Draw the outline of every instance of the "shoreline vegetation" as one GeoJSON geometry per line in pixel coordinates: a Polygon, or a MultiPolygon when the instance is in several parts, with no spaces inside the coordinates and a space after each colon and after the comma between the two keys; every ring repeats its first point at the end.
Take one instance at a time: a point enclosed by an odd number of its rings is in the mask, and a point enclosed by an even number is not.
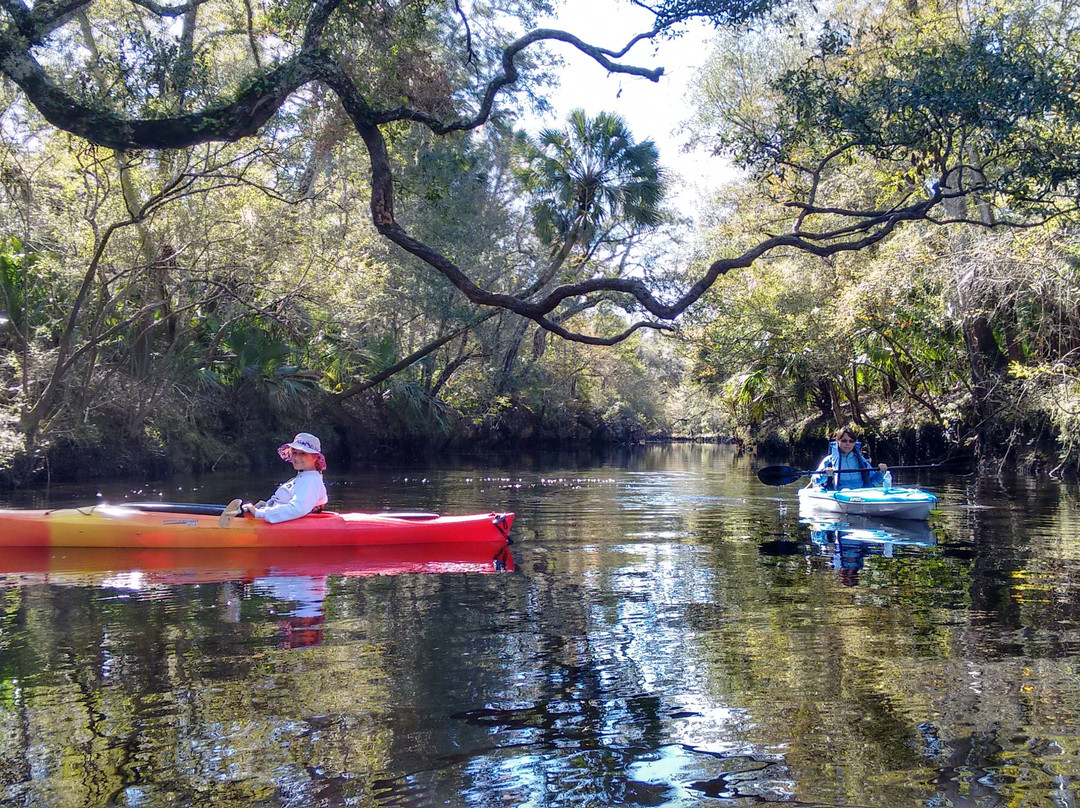
{"type": "Polygon", "coordinates": [[[260,466],[270,447],[301,430],[319,433],[339,467],[369,457],[489,448],[622,444],[682,436],[727,435],[744,451],[819,452],[829,431],[851,424],[880,461],[923,462],[961,454],[987,471],[1013,469],[1060,476],[1080,469],[1080,109],[1076,101],[1076,11],[1022,0],[958,6],[945,14],[907,3],[795,4],[661,1],[621,56],[536,22],[551,9],[541,0],[510,4],[268,2],[238,21],[230,4],[76,3],[12,3],[0,15],[0,486],[104,475],[166,475],[260,466]],[[695,193],[693,216],[676,208],[671,189],[692,185],[666,168],[655,142],[610,110],[578,109],[540,129],[533,114],[555,99],[558,49],[572,46],[595,62],[596,75],[657,81],[662,71],[636,64],[631,45],[680,34],[693,20],[715,25],[713,46],[685,93],[693,105],[690,121],[655,121],[736,169],[726,185],[695,193]]]}
{"type": "MultiPolygon", "coordinates": [[[[73,426],[59,438],[28,453],[19,449],[19,433],[9,429],[0,460],[0,489],[14,489],[50,483],[75,482],[112,477],[166,478],[177,475],[262,469],[268,464],[266,446],[273,446],[297,429],[309,429],[320,435],[330,464],[340,469],[365,461],[392,458],[421,459],[447,453],[524,450],[589,449],[676,442],[735,444],[737,452],[789,458],[817,458],[835,426],[820,417],[802,423],[797,434],[778,427],[739,430],[701,429],[695,434],[681,433],[622,408],[609,408],[607,415],[587,406],[562,407],[555,416],[541,417],[524,402],[505,402],[498,411],[471,417],[441,408],[439,420],[403,420],[380,394],[344,407],[325,394],[299,397],[292,412],[247,411],[245,418],[228,400],[217,401],[217,408],[207,405],[195,421],[172,422],[167,429],[151,428],[137,436],[104,422],[79,430],[73,426]]],[[[977,450],[978,441],[971,437],[964,443],[932,423],[893,431],[861,429],[874,462],[929,463],[960,457],[968,457],[971,468],[990,473],[1007,469],[1022,473],[1066,476],[1057,459],[1063,449],[1052,440],[1032,434],[997,453],[977,450]]]]}

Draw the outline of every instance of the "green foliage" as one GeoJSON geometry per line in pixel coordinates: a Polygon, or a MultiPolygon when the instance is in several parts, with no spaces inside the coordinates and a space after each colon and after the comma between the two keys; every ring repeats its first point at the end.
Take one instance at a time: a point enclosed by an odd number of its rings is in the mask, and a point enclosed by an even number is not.
{"type": "MultiPolygon", "coordinates": [[[[1015,379],[1028,410],[1045,419],[1054,433],[1058,446],[1058,472],[1066,470],[1072,473],[1080,473],[1080,372],[1059,363],[1053,366],[1043,365],[1021,365],[1015,362],[1010,368],[1010,376],[1015,379]]],[[[1030,420],[1032,416],[1029,412],[1025,417],[1030,420]]]]}
{"type": "Polygon", "coordinates": [[[802,169],[829,155],[844,155],[847,160],[869,159],[905,182],[899,189],[977,183],[1012,208],[1052,208],[1057,199],[1073,195],[1080,107],[1071,89],[1080,54],[1068,38],[1055,36],[1054,29],[1065,22],[1054,9],[1033,3],[969,7],[952,15],[948,9],[908,12],[889,5],[877,11],[861,4],[845,9],[810,34],[809,14],[802,15],[805,52],[793,52],[771,79],[769,118],[725,128],[718,144],[764,176],[786,173],[791,182],[803,182],[802,169]]]}
{"type": "MultiPolygon", "coordinates": [[[[766,261],[727,279],[724,295],[712,298],[691,327],[691,378],[718,397],[733,431],[748,439],[769,431],[797,436],[803,423],[911,426],[924,421],[946,424],[967,399],[966,368],[958,324],[948,313],[945,297],[949,289],[931,239],[921,240],[916,228],[874,252],[825,263],[796,254],[783,261],[766,261]]],[[[735,196],[734,214],[714,236],[726,242],[729,230],[749,225],[764,212],[759,205],[735,196]]]]}
{"type": "Polygon", "coordinates": [[[518,139],[519,162],[516,175],[523,189],[534,197],[532,212],[535,229],[542,243],[557,245],[569,239],[590,243],[601,228],[623,223],[631,232],[657,227],[661,222],[660,205],[666,191],[659,166],[656,145],[650,140],[635,142],[624,120],[617,115],[602,113],[591,119],[582,108],[569,113],[567,130],[545,129],[535,141],[523,136],[518,139]]]}
{"type": "Polygon", "coordinates": [[[442,402],[430,396],[421,385],[401,380],[389,384],[387,389],[381,396],[388,415],[388,425],[404,444],[413,444],[417,441],[432,441],[449,434],[455,420],[452,409],[442,402]]]}
{"type": "Polygon", "coordinates": [[[964,422],[983,435],[998,435],[991,452],[1008,451],[1013,442],[1047,435],[1048,411],[1033,390],[1002,377],[994,353],[1007,353],[1018,367],[1058,361],[1072,368],[1079,355],[1074,302],[1080,289],[1069,261],[1076,239],[1069,219],[1045,227],[1043,218],[1075,208],[1075,132],[1080,116],[1072,81],[1077,61],[1075,9],[1019,1],[976,6],[852,3],[819,14],[811,8],[772,27],[724,35],[699,84],[701,139],[753,169],[745,187],[717,202],[712,248],[717,255],[749,248],[759,233],[798,229],[827,241],[870,210],[889,212],[927,198],[929,191],[981,189],[975,204],[946,199],[945,216],[991,224],[1003,219],[1026,227],[1018,232],[945,230],[909,224],[868,251],[821,260],[795,256],[760,261],[693,318],[694,377],[704,388],[720,395],[737,429],[790,432],[803,424],[857,424],[887,431],[928,421],[949,432],[964,422]]]}
{"type": "Polygon", "coordinates": [[[764,16],[774,10],[782,9],[786,4],[785,0],[664,0],[658,3],[644,3],[639,0],[632,0],[635,4],[646,8],[656,15],[656,27],[678,29],[682,24],[695,19],[702,19],[718,27],[743,23],[764,16]]]}
{"type": "MultiPolygon", "coordinates": [[[[1034,228],[1012,240],[913,227],[858,254],[826,260],[776,251],[747,270],[732,270],[702,308],[686,318],[683,357],[669,340],[640,336],[613,350],[560,343],[517,315],[485,316],[430,262],[412,258],[380,239],[370,221],[371,156],[356,135],[355,115],[381,120],[395,182],[394,208],[412,237],[436,249],[483,289],[532,299],[556,283],[595,279],[644,279],[660,299],[674,299],[701,274],[654,252],[652,240],[666,223],[665,179],[651,140],[637,141],[619,116],[576,110],[563,128],[515,138],[512,111],[503,108],[485,130],[438,135],[413,123],[426,115],[471,116],[475,90],[498,68],[508,34],[548,5],[530,0],[469,8],[469,42],[458,6],[425,0],[359,1],[337,6],[319,43],[364,94],[346,113],[330,82],[305,84],[263,128],[235,144],[154,153],[116,154],[58,137],[34,110],[3,86],[2,213],[40,253],[11,238],[0,244],[0,289],[23,351],[4,366],[6,418],[33,439],[124,431],[157,439],[186,418],[197,431],[206,412],[228,412],[239,423],[278,418],[354,390],[398,437],[441,440],[467,422],[500,427],[491,434],[578,439],[599,432],[597,414],[636,437],[678,421],[716,430],[713,395],[731,429],[796,429],[802,423],[951,424],[995,383],[976,379],[969,346],[973,320],[1021,367],[1080,366],[1080,297],[1074,231],[1034,228]]],[[[840,233],[851,218],[925,198],[929,187],[978,185],[993,214],[1018,217],[1038,206],[1067,205],[1076,165],[1075,12],[1030,2],[967,8],[848,4],[773,19],[771,28],[733,34],[701,85],[705,108],[697,136],[758,170],[757,182],[718,202],[699,264],[751,250],[765,236],[805,227],[807,204],[840,233]]],[[[49,74],[89,103],[135,116],[168,117],[219,104],[240,88],[271,88],[274,64],[300,47],[311,4],[274,0],[237,26],[232,7],[209,4],[176,19],[143,6],[91,3],[87,26],[58,21],[40,54],[49,74]]],[[[595,298],[569,297],[550,320],[592,336],[621,332],[637,303],[619,291],[595,298]]],[[[703,16],[719,24],[746,21],[782,4],[672,0],[654,7],[661,29],[703,16]]],[[[515,64],[534,67],[544,57],[522,52],[515,64]]]]}
{"type": "Polygon", "coordinates": [[[36,253],[26,248],[20,240],[14,236],[0,237],[0,290],[3,305],[0,312],[8,322],[3,327],[12,329],[17,336],[18,343],[24,343],[32,326],[41,323],[48,298],[48,288],[33,271],[40,258],[36,253]]]}
{"type": "Polygon", "coordinates": [[[196,376],[202,385],[219,390],[254,391],[271,409],[280,411],[292,406],[318,388],[313,378],[297,374],[302,369],[295,363],[297,345],[277,331],[256,322],[238,320],[226,326],[221,334],[216,353],[207,366],[198,370],[196,376]]]}

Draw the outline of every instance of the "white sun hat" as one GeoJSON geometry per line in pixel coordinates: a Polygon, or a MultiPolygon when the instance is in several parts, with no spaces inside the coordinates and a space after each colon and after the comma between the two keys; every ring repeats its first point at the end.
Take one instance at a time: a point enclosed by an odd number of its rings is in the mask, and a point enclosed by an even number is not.
{"type": "Polygon", "coordinates": [[[326,467],[325,458],[321,451],[321,443],[318,437],[306,432],[296,434],[291,442],[281,445],[278,449],[279,456],[287,462],[291,461],[293,450],[310,454],[317,456],[316,469],[323,472],[326,467]]]}

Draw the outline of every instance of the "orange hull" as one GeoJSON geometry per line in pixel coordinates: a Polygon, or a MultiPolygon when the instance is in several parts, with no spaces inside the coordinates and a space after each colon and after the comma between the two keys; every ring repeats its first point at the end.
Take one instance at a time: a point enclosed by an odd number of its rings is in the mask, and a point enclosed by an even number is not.
{"type": "Polygon", "coordinates": [[[84,508],[53,510],[0,510],[0,547],[216,549],[239,548],[352,547],[410,544],[475,546],[491,553],[491,558],[508,545],[513,514],[485,514],[420,518],[377,514],[345,513],[319,513],[275,525],[251,518],[235,518],[226,526],[220,526],[216,514],[177,512],[150,511],[134,506],[101,505],[84,508]]]}

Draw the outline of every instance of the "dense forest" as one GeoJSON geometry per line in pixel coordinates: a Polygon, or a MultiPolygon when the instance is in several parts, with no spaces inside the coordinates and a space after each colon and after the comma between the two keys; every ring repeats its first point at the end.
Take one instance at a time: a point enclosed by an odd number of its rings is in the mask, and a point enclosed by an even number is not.
{"type": "Polygon", "coordinates": [[[535,27],[552,9],[546,0],[450,4],[416,0],[186,0],[65,0],[42,3],[0,0],[0,477],[8,485],[88,473],[171,473],[247,466],[301,427],[319,433],[337,463],[386,451],[640,441],[652,436],[731,437],[747,443],[817,439],[838,424],[854,424],[894,453],[970,451],[987,460],[1064,473],[1080,467],[1080,267],[1075,236],[1080,189],[1077,9],[1067,2],[846,2],[827,7],[791,0],[628,0],[656,21],[619,51],[605,50],[571,32],[535,27]],[[670,202],[672,182],[651,138],[604,109],[578,109],[550,129],[529,132],[526,122],[549,105],[561,47],[580,50],[604,71],[647,82],[659,74],[633,64],[634,52],[704,22],[714,28],[713,48],[690,91],[695,111],[686,138],[740,168],[739,178],[699,201],[695,227],[670,202]]]}

